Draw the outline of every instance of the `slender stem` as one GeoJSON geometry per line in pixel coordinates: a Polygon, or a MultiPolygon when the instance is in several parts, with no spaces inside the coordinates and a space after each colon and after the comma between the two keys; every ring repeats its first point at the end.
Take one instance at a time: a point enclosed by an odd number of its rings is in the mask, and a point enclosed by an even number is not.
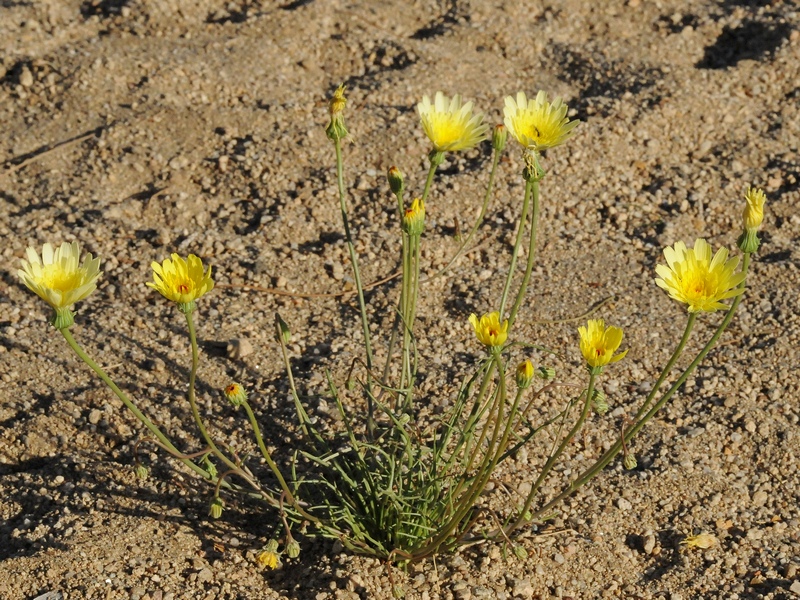
{"type": "Polygon", "coordinates": [[[539,216],[540,209],[539,196],[539,181],[534,179],[531,183],[532,205],[531,227],[527,260],[525,273],[509,317],[509,328],[512,328],[518,311],[525,297],[527,290],[535,259],[539,216]]]}
{"type": "Polygon", "coordinates": [[[426,203],[438,165],[436,161],[431,161],[423,193],[421,200],[426,203]]]}
{"type": "Polygon", "coordinates": [[[425,282],[430,281],[442,275],[449,270],[462,254],[481,225],[485,216],[491,198],[496,171],[498,166],[501,153],[495,151],[486,191],[481,209],[478,217],[466,238],[459,247],[454,255],[447,264],[436,273],[430,276],[426,277],[425,282]]]}
{"type": "MultiPolygon", "coordinates": [[[[683,384],[689,376],[715,345],[718,340],[730,323],[743,297],[742,293],[735,298],[722,322],[714,334],[697,356],[678,379],[664,395],[636,424],[626,431],[624,438],[627,444],[636,434],[666,403],[683,384]]],[[[582,474],[564,490],[534,513],[532,517],[537,518],[551,510],[554,506],[589,481],[598,473],[609,464],[622,448],[622,440],[620,439],[593,465],[582,474]]],[[[742,272],[747,273],[749,268],[750,258],[750,253],[744,253],[742,272]]],[[[745,287],[746,280],[741,283],[739,287],[745,287]]]]}
{"type": "Polygon", "coordinates": [[[519,222],[518,230],[507,277],[502,294],[499,313],[502,321],[505,310],[505,306],[513,279],[514,274],[519,251],[522,241],[527,220],[533,181],[527,180],[526,184],[522,210],[519,222]]]}
{"type": "Polygon", "coordinates": [[[58,329],[76,355],[89,366],[148,430],[172,453],[187,466],[207,480],[214,481],[209,473],[188,458],[181,458],[182,454],[158,427],[147,418],[96,362],[92,360],[76,341],[68,328],[58,329]]]}
{"type": "Polygon", "coordinates": [[[241,475],[241,468],[221,452],[211,437],[206,428],[200,415],[196,400],[196,396],[195,392],[197,371],[199,364],[199,353],[195,329],[191,312],[186,312],[185,315],[189,332],[192,356],[192,363],[189,380],[189,385],[188,398],[191,410],[196,424],[204,440],[213,453],[231,469],[241,475]]]}
{"type": "Polygon", "coordinates": [[[357,256],[352,239],[349,224],[346,201],[346,195],[343,172],[344,168],[340,139],[334,139],[337,169],[337,179],[340,203],[340,208],[344,230],[355,281],[360,309],[363,334],[365,341],[365,347],[368,369],[372,371],[373,357],[368,318],[357,256]]]}
{"type": "Polygon", "coordinates": [[[591,406],[596,376],[595,372],[590,372],[590,376],[583,407],[579,418],[570,431],[563,439],[557,450],[553,452],[543,468],[531,489],[522,508],[519,512],[516,520],[510,526],[506,527],[506,533],[515,530],[522,522],[527,521],[525,516],[531,505],[533,500],[545,479],[549,474],[558,459],[583,425],[588,415],[591,406]]]}

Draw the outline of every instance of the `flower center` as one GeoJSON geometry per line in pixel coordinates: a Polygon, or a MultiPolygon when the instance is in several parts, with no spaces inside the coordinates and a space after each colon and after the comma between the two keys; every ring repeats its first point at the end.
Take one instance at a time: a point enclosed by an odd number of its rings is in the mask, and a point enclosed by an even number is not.
{"type": "Polygon", "coordinates": [[[80,272],[74,271],[66,271],[56,264],[53,264],[44,266],[42,273],[41,283],[44,287],[62,292],[73,290],[80,286],[81,282],[80,272]]]}

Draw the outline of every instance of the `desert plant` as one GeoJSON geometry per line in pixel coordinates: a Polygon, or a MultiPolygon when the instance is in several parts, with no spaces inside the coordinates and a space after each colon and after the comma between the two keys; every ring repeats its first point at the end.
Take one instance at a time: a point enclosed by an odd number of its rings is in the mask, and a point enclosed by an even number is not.
{"type": "MultiPolygon", "coordinates": [[[[514,339],[514,325],[525,298],[535,262],[543,177],[542,152],[569,142],[579,122],[567,118],[567,106],[559,99],[550,102],[543,91],[530,100],[523,92],[505,99],[504,123],[491,130],[470,103],[438,93],[417,105],[422,125],[431,143],[428,172],[421,196],[407,202],[405,179],[397,168],[388,169],[388,183],[397,207],[398,234],[402,239],[402,278],[393,328],[379,341],[387,347],[385,366],[377,365],[357,253],[349,223],[342,142],[346,137],[344,88],[338,88],[331,99],[327,134],[334,147],[340,209],[357,295],[364,352],[341,383],[327,373],[328,388],[342,418],[342,427],[324,430],[309,415],[292,373],[287,346],[292,333],[281,316],[275,315],[275,337],[281,351],[303,441],[299,451],[304,466],[295,454],[290,474],[282,472],[268,450],[245,388],[233,382],[222,391],[231,404],[244,409],[258,448],[273,476],[266,484],[226,444],[212,436],[197,407],[195,384],[200,360],[193,318],[199,300],[214,287],[211,271],[197,256],[173,256],[153,265],[153,280],[147,284],[174,303],[185,318],[191,349],[188,401],[201,439],[198,452],[182,452],[95,363],[71,335],[72,306],[94,290],[100,274],[98,257],[82,256],[77,242],[28,250],[19,274],[23,283],[53,307],[52,323],[75,352],[110,388],[145,426],[154,442],[214,487],[209,513],[216,518],[223,513],[225,494],[251,494],[278,512],[284,526],[283,551],[277,540],[270,540],[257,558],[262,565],[275,568],[282,553],[294,558],[301,551],[292,531],[337,539],[352,551],[398,562],[420,560],[476,540],[497,539],[513,544],[512,534],[522,526],[544,520],[558,503],[594,477],[621,452],[626,469],[637,465],[628,443],[675,394],[714,346],[731,321],[742,298],[751,257],[757,249],[765,197],[761,190],[747,190],[739,248],[743,254],[741,265],[724,247],[716,252],[701,238],[690,247],[679,241],[664,250],[665,263],[657,266],[655,283],[688,309],[684,332],[644,401],[607,451],[546,502],[539,499],[542,487],[574,438],[585,426],[592,410],[605,415],[608,405],[597,384],[605,368],[624,357],[622,330],[593,318],[578,329],[581,355],[586,366],[586,380],[558,413],[543,422],[531,423],[527,408],[558,385],[554,371],[546,366],[536,367],[528,360],[509,366],[510,351],[527,345],[514,339]],[[421,292],[420,255],[431,184],[447,153],[470,149],[490,137],[494,154],[489,181],[478,218],[444,272],[470,243],[492,199],[493,178],[510,133],[522,148],[525,186],[510,263],[499,299],[481,315],[471,315],[468,320],[485,353],[465,379],[444,415],[421,420],[416,400],[418,356],[414,332],[418,298],[421,292]],[[481,510],[480,497],[498,465],[549,428],[555,441],[533,477],[529,493],[521,502],[497,513],[481,510]],[[684,352],[698,318],[721,309],[726,315],[698,353],[665,391],[661,390],[684,352]],[[359,393],[364,405],[348,402],[340,386],[359,393]],[[524,243],[527,247],[524,267],[516,265],[524,243]]],[[[148,469],[136,460],[136,474],[146,477],[148,469]]]]}

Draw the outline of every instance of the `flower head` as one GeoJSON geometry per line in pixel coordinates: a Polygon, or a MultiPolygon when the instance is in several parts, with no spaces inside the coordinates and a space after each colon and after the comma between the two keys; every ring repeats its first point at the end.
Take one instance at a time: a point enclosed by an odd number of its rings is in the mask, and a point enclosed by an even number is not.
{"type": "Polygon", "coordinates": [[[348,134],[344,121],[344,111],[347,101],[344,93],[345,89],[344,84],[341,84],[334,93],[329,102],[330,123],[326,129],[326,134],[331,141],[338,142],[345,138],[348,134]]]}
{"type": "Polygon", "coordinates": [[[18,269],[18,276],[25,285],[54,309],[55,315],[51,322],[58,328],[68,327],[74,322],[70,309],[72,305],[84,299],[96,288],[97,280],[101,273],[99,269],[100,260],[87,253],[81,261],[79,242],[65,243],[54,249],[50,243],[43,244],[41,257],[33,247],[27,247],[26,258],[21,260],[22,269],[18,269]]]}
{"type": "Polygon", "coordinates": [[[615,355],[614,354],[619,347],[623,338],[622,329],[613,326],[605,327],[603,319],[589,320],[586,327],[579,327],[581,353],[591,368],[598,368],[620,360],[627,354],[627,350],[615,355]]]}
{"type": "Polygon", "coordinates": [[[479,318],[474,314],[470,315],[469,320],[475,331],[477,339],[483,344],[490,348],[494,348],[502,346],[507,339],[508,327],[508,319],[500,323],[499,312],[495,311],[484,315],[479,318]]]}
{"type": "Polygon", "coordinates": [[[569,121],[567,114],[568,107],[563,102],[561,98],[556,98],[551,104],[547,99],[547,94],[543,91],[539,91],[535,99],[529,100],[524,92],[518,92],[516,98],[509,96],[505,98],[504,117],[504,122],[509,131],[523,147],[536,151],[540,151],[560,145],[573,135],[573,129],[579,124],[578,120],[569,121]]]}
{"type": "Polygon", "coordinates": [[[256,560],[261,565],[271,569],[276,569],[280,562],[279,560],[280,556],[278,550],[278,543],[275,539],[270,539],[260,553],[258,555],[256,560]]]}
{"type": "Polygon", "coordinates": [[[405,210],[403,217],[402,224],[403,230],[412,235],[420,235],[424,229],[425,211],[425,203],[419,198],[415,198],[410,207],[405,210]]]}
{"type": "Polygon", "coordinates": [[[196,300],[214,288],[214,282],[211,278],[211,266],[206,273],[201,259],[191,253],[186,261],[177,254],[172,253],[171,258],[166,259],[160,264],[156,262],[150,263],[153,270],[153,282],[146,282],[148,286],[158,291],[166,298],[177,303],[182,307],[192,309],[196,300]]]}
{"type": "Polygon", "coordinates": [[[434,151],[438,153],[468,149],[472,148],[487,137],[488,125],[482,123],[484,117],[482,113],[473,113],[473,105],[471,101],[462,105],[461,95],[456,95],[451,99],[440,92],[436,92],[433,103],[426,94],[417,107],[425,133],[433,144],[434,151]]]}
{"type": "Polygon", "coordinates": [[[256,560],[260,565],[265,567],[269,569],[276,569],[279,563],[279,558],[278,554],[274,551],[268,550],[264,550],[259,553],[256,560]]]}
{"type": "Polygon", "coordinates": [[[766,200],[766,196],[762,189],[754,188],[748,188],[745,195],[746,205],[743,214],[743,228],[747,230],[756,230],[760,227],[763,220],[763,211],[766,200]]]}
{"type": "Polygon", "coordinates": [[[678,242],[672,247],[664,248],[664,256],[668,265],[656,265],[656,273],[660,276],[654,280],[657,285],[668,292],[673,299],[686,303],[689,312],[713,312],[721,309],[725,310],[729,307],[720,301],[741,294],[744,289],[738,285],[746,278],[744,273],[733,273],[738,263],[738,258],[728,259],[728,248],[722,248],[712,257],[711,247],[704,239],[697,239],[693,248],[687,249],[683,242],[678,242]]]}
{"type": "Polygon", "coordinates": [[[18,269],[18,275],[25,285],[56,310],[69,307],[88,296],[96,287],[97,280],[102,271],[99,271],[100,258],[93,258],[89,252],[80,260],[80,248],[78,242],[66,243],[55,249],[48,243],[44,244],[41,257],[33,247],[28,247],[26,251],[27,260],[21,259],[22,269],[18,269]]]}
{"type": "Polygon", "coordinates": [[[234,382],[224,388],[223,393],[232,406],[237,407],[247,401],[247,393],[241,384],[234,382]]]}
{"type": "Polygon", "coordinates": [[[517,386],[521,389],[527,389],[531,384],[534,374],[534,368],[530,360],[526,360],[520,363],[519,363],[516,369],[516,380],[517,386]]]}

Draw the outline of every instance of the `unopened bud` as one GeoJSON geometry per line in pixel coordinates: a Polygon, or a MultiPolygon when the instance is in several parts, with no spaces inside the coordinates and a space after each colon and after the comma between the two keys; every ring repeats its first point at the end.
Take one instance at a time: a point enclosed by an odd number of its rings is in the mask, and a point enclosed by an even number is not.
{"type": "Polygon", "coordinates": [[[609,408],[605,394],[601,390],[594,388],[592,396],[592,406],[596,413],[601,416],[607,413],[609,408]]]}
{"type": "Polygon", "coordinates": [[[217,469],[213,462],[206,456],[203,462],[205,470],[209,475],[212,479],[216,477],[218,473],[217,469]]]}
{"type": "Polygon", "coordinates": [[[623,465],[626,470],[634,470],[637,466],[637,460],[634,454],[630,453],[625,453],[623,460],[623,465]]]}
{"type": "Polygon", "coordinates": [[[277,325],[279,337],[278,341],[284,344],[288,344],[291,339],[291,333],[290,329],[288,325],[281,317],[278,313],[275,313],[275,320],[277,325]]]}
{"type": "Polygon", "coordinates": [[[522,561],[527,560],[528,556],[528,552],[523,546],[519,545],[515,545],[513,548],[514,553],[517,558],[522,561]]]}
{"type": "Polygon", "coordinates": [[[410,235],[420,235],[424,229],[425,219],[425,204],[421,199],[416,198],[408,209],[406,209],[402,221],[402,227],[404,231],[410,235]]]}
{"type": "Polygon", "coordinates": [[[388,169],[387,177],[392,194],[398,195],[402,194],[405,189],[403,176],[400,170],[397,167],[393,166],[388,169]]]}
{"type": "Polygon", "coordinates": [[[345,386],[348,391],[353,391],[355,388],[355,380],[351,377],[349,377],[345,382],[345,386]]]}
{"type": "Polygon", "coordinates": [[[407,425],[410,421],[411,417],[408,413],[404,413],[398,417],[397,420],[399,425],[403,426],[407,425]]]}
{"type": "Polygon", "coordinates": [[[210,507],[209,514],[212,518],[217,519],[221,517],[224,507],[224,503],[222,499],[217,495],[212,501],[210,507]]]}
{"type": "Polygon", "coordinates": [[[286,554],[291,558],[297,558],[300,553],[300,545],[296,540],[292,539],[286,546],[286,554]]]}
{"type": "Polygon", "coordinates": [[[527,389],[531,384],[534,374],[534,368],[530,360],[526,360],[519,364],[516,369],[516,383],[519,389],[527,389]]]}
{"type": "Polygon", "coordinates": [[[135,475],[138,479],[143,480],[147,479],[149,475],[149,469],[145,466],[141,464],[137,464],[134,470],[135,475]]]}
{"type": "Polygon", "coordinates": [[[223,391],[226,398],[232,406],[236,407],[240,406],[247,401],[247,394],[242,385],[234,382],[225,387],[223,391]]]}
{"type": "Polygon", "coordinates": [[[555,378],[556,371],[553,367],[549,367],[539,366],[536,371],[536,376],[545,381],[549,381],[555,378]]]}
{"type": "Polygon", "coordinates": [[[508,133],[506,128],[503,124],[495,125],[492,135],[492,145],[496,153],[502,152],[506,144],[507,138],[508,133]]]}
{"type": "Polygon", "coordinates": [[[337,88],[329,102],[329,111],[331,119],[326,131],[327,136],[333,141],[340,141],[349,135],[344,123],[343,111],[346,105],[346,99],[344,93],[345,86],[342,84],[337,88]]]}

